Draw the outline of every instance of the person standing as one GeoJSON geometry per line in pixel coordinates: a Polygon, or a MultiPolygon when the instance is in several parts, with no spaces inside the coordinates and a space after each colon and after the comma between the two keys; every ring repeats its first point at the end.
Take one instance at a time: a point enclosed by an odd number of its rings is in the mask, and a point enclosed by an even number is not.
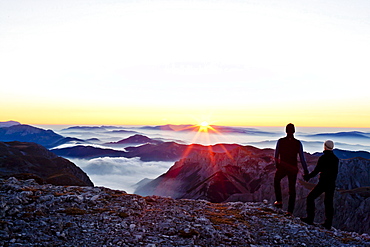
{"type": "Polygon", "coordinates": [[[292,215],[294,210],[296,197],[296,182],[298,171],[298,165],[297,156],[299,155],[304,174],[308,174],[307,166],[303,152],[303,147],[300,141],[294,138],[295,126],[290,122],[286,127],[286,132],[287,136],[279,139],[276,146],[275,155],[275,163],[277,168],[274,179],[274,185],[276,200],[274,204],[277,208],[282,208],[281,180],[288,175],[289,189],[289,198],[287,215],[292,215]]]}
{"type": "Polygon", "coordinates": [[[335,187],[335,184],[338,172],[339,160],[333,152],[334,144],[332,140],[327,140],[324,144],[324,150],[323,154],[319,159],[315,168],[311,173],[304,176],[304,180],[308,181],[319,173],[320,173],[319,183],[316,185],[308,195],[307,200],[307,218],[301,218],[302,221],[308,224],[312,224],[315,216],[315,199],[319,197],[323,193],[325,193],[324,206],[325,204],[325,213],[326,219],[322,226],[329,230],[331,229],[333,219],[334,211],[333,203],[335,187]]]}

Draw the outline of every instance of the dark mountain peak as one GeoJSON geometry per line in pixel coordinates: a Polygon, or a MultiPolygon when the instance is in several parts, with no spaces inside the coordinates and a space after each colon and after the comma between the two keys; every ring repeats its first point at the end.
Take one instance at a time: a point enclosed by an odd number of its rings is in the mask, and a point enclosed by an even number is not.
{"type": "Polygon", "coordinates": [[[2,156],[6,156],[6,154],[10,152],[15,155],[18,156],[25,156],[44,157],[51,159],[55,158],[58,156],[49,151],[44,147],[35,143],[22,142],[16,141],[12,141],[14,142],[0,142],[0,155],[2,156]]]}
{"type": "Polygon", "coordinates": [[[139,132],[128,130],[120,129],[116,130],[118,129],[109,131],[109,133],[126,133],[135,134],[139,132]]]}
{"type": "Polygon", "coordinates": [[[93,186],[93,184],[86,174],[81,169],[71,162],[63,158],[59,157],[42,146],[35,143],[21,142],[16,141],[12,142],[0,142],[0,156],[2,157],[0,160],[0,177],[25,177],[30,178],[37,177],[45,183],[48,183],[56,185],[68,185],[89,186],[93,186]]]}
{"type": "Polygon", "coordinates": [[[79,145],[77,146],[50,150],[54,153],[60,156],[72,158],[82,158],[89,159],[101,157],[126,157],[128,153],[124,151],[120,151],[106,148],[101,148],[90,146],[79,145]]]}
{"type": "Polygon", "coordinates": [[[162,141],[155,140],[143,135],[139,134],[135,134],[135,135],[129,137],[125,139],[123,139],[117,142],[111,142],[106,144],[138,144],[151,143],[153,144],[162,143],[162,141]]]}
{"type": "Polygon", "coordinates": [[[5,122],[0,122],[0,128],[13,126],[15,125],[19,125],[22,124],[16,121],[7,121],[5,122]]]}
{"type": "Polygon", "coordinates": [[[102,142],[97,138],[91,138],[84,141],[91,142],[102,142]]]}

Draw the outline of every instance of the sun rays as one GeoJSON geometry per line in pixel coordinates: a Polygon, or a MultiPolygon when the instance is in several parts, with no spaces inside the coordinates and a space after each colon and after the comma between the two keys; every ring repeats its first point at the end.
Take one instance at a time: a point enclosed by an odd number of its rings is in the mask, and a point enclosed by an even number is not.
{"type": "Polygon", "coordinates": [[[204,121],[197,125],[198,129],[199,127],[198,132],[208,132],[209,130],[213,131],[217,131],[206,121],[204,121]]]}
{"type": "Polygon", "coordinates": [[[224,153],[227,155],[231,162],[233,162],[233,158],[229,151],[225,146],[225,144],[220,143],[219,138],[222,134],[215,125],[211,125],[208,121],[199,121],[199,124],[193,125],[185,129],[195,132],[190,145],[186,149],[181,157],[185,158],[189,157],[193,151],[200,151],[201,149],[201,154],[208,157],[210,160],[210,165],[213,167],[217,165],[214,159],[214,155],[217,153],[224,153]],[[201,145],[198,143],[208,143],[208,145],[201,145]],[[217,143],[219,144],[212,145],[209,143],[217,143]]]}
{"type": "MultiPolygon", "coordinates": [[[[173,171],[173,176],[177,177],[181,170],[184,169],[189,162],[192,162],[192,156],[197,160],[202,160],[206,165],[202,171],[198,171],[205,176],[195,180],[196,184],[215,175],[218,171],[222,170],[221,166],[225,167],[225,161],[229,163],[229,165],[233,166],[235,162],[234,157],[230,153],[229,147],[227,147],[227,144],[223,144],[218,141],[218,137],[223,134],[217,130],[217,126],[211,125],[206,121],[201,121],[200,123],[192,126],[187,129],[194,131],[194,135],[190,145],[185,149],[180,160],[177,164],[178,165],[177,169],[173,171]],[[210,144],[206,145],[201,145],[197,143],[203,143],[205,142],[210,144]],[[219,144],[212,145],[209,143],[218,143],[219,144]],[[213,140],[211,142],[211,137],[213,140]]],[[[207,186],[203,185],[201,186],[206,186],[202,189],[208,190],[211,189],[207,186]]],[[[190,164],[193,165],[198,165],[196,164],[190,164]]]]}

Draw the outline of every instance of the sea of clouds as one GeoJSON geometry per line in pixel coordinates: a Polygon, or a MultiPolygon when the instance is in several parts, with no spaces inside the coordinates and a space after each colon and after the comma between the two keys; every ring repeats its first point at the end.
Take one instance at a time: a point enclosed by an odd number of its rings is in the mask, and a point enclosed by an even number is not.
{"type": "Polygon", "coordinates": [[[137,158],[129,158],[119,157],[115,158],[105,157],[103,158],[97,158],[89,160],[85,159],[68,159],[72,162],[79,166],[83,171],[87,173],[90,178],[93,182],[95,186],[101,186],[116,189],[123,190],[129,193],[133,193],[136,187],[135,184],[146,178],[153,179],[166,172],[175,162],[144,162],[137,158]]]}

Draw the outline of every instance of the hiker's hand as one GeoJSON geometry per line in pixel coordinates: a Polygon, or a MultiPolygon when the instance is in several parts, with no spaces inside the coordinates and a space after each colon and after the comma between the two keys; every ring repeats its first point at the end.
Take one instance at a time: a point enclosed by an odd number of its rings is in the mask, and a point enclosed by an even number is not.
{"type": "Polygon", "coordinates": [[[311,179],[310,178],[309,174],[304,174],[306,175],[303,175],[304,180],[307,182],[311,179]]]}

